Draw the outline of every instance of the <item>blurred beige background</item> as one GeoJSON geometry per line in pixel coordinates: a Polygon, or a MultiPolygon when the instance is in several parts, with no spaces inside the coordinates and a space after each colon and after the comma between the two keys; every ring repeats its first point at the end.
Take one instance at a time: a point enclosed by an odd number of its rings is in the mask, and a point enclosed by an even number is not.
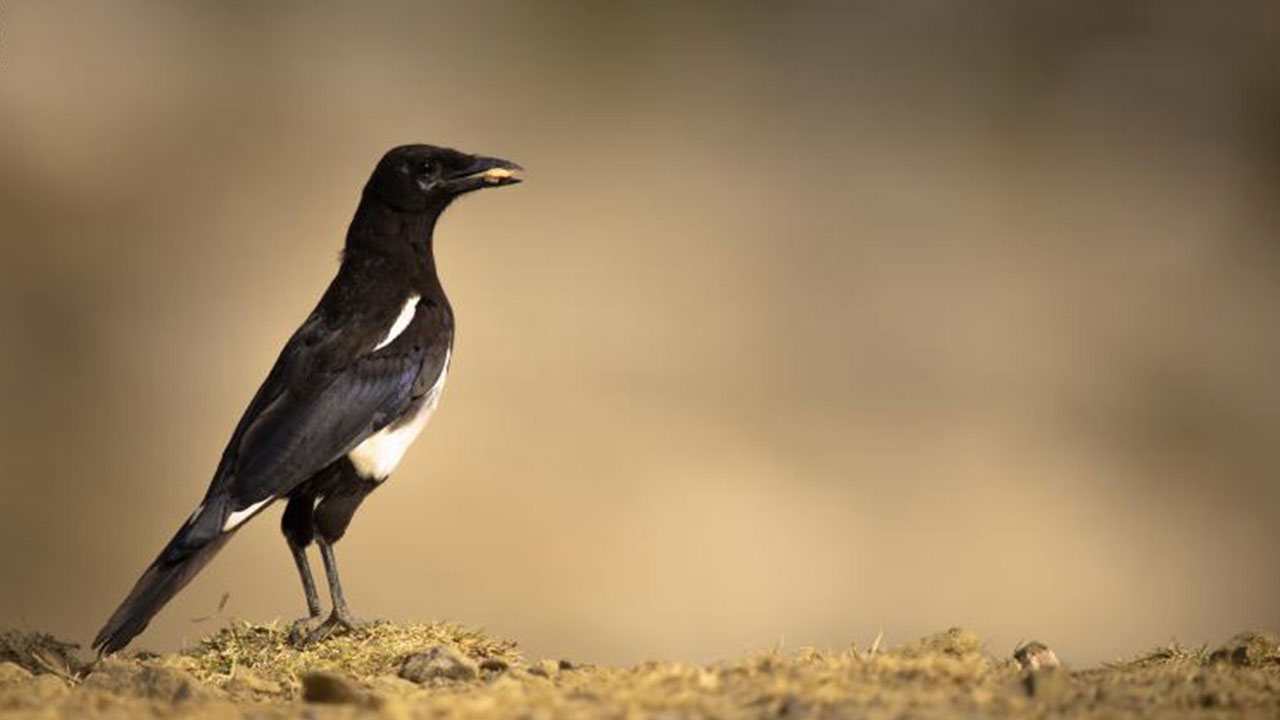
{"type": "MultiPolygon", "coordinates": [[[[367,502],[338,551],[356,612],[399,620],[453,618],[517,639],[533,654],[600,662],[720,658],[752,647],[868,644],[882,626],[889,644],[956,624],[975,627],[998,653],[1034,636],[1081,665],[1168,641],[1215,642],[1242,628],[1280,625],[1280,383],[1280,11],[1274,3],[1065,2],[725,3],[71,3],[27,0],[0,5],[0,621],[88,640],[201,495],[228,434],[282,344],[327,284],[362,182],[386,147],[421,140],[512,158],[528,167],[528,183],[458,202],[437,232],[438,259],[460,323],[454,366],[441,410],[391,482],[367,502]]],[[[204,632],[224,590],[228,614],[259,621],[300,615],[302,598],[275,511],[252,523],[134,646],[169,649],[204,632]]]]}

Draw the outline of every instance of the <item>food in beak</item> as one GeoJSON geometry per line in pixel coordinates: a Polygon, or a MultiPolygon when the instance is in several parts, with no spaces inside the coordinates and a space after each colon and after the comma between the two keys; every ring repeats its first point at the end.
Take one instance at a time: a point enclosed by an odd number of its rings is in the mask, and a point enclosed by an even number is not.
{"type": "Polygon", "coordinates": [[[496,184],[501,181],[512,177],[514,173],[508,169],[502,168],[490,168],[481,175],[485,182],[496,184]]]}

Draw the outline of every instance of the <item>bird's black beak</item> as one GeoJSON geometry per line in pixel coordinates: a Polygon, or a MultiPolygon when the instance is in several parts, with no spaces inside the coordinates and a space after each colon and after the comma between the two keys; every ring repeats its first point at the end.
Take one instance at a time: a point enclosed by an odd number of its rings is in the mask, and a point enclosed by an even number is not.
{"type": "Polygon", "coordinates": [[[473,156],[471,164],[449,175],[445,180],[445,184],[453,194],[461,194],[483,188],[513,184],[521,182],[519,175],[524,169],[518,164],[502,159],[479,156],[473,156]]]}

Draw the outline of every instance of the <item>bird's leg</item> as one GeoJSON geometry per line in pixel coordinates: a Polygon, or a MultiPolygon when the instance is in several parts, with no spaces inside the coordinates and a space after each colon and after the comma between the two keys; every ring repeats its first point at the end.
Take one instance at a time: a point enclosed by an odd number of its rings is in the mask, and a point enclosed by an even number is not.
{"type": "Polygon", "coordinates": [[[307,556],[304,549],[290,542],[290,548],[295,560],[303,587],[310,617],[319,617],[323,611],[315,585],[307,556]]]}
{"type": "Polygon", "coordinates": [[[308,636],[308,641],[322,640],[338,630],[352,630],[364,625],[350,613],[342,587],[333,547],[343,536],[357,508],[368,494],[379,485],[378,481],[360,476],[351,462],[344,461],[336,466],[343,474],[338,482],[333,483],[316,506],[312,515],[315,540],[319,546],[325,568],[332,601],[332,611],[328,619],[308,636]]]}
{"type": "Polygon", "coordinates": [[[288,539],[288,543],[296,564],[303,587],[306,599],[308,611],[308,616],[297,620],[292,623],[289,634],[290,640],[296,644],[301,642],[314,631],[319,624],[322,613],[322,608],[306,553],[305,548],[295,543],[292,539],[288,539]]]}
{"type": "Polygon", "coordinates": [[[315,534],[312,516],[316,497],[305,487],[291,495],[281,518],[281,529],[296,565],[306,598],[308,616],[295,621],[290,627],[289,638],[294,644],[301,644],[321,621],[322,609],[305,549],[313,542],[315,534]]]}
{"type": "Polygon", "coordinates": [[[326,571],[333,607],[333,617],[337,618],[352,624],[357,624],[351,616],[342,587],[332,544],[322,539],[319,544],[326,571]]]}
{"type": "Polygon", "coordinates": [[[342,587],[331,542],[321,538],[317,538],[325,568],[331,596],[333,609],[328,619],[309,634],[307,643],[323,640],[339,630],[355,630],[368,624],[355,618],[349,610],[342,587]]]}

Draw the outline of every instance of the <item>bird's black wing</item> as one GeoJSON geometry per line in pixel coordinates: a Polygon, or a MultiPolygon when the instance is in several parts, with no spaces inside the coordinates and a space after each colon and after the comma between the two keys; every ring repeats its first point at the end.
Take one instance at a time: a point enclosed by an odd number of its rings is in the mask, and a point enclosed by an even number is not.
{"type": "Polygon", "coordinates": [[[414,339],[436,335],[417,326],[441,321],[431,312],[417,312],[408,331],[384,349],[371,350],[387,329],[382,324],[346,321],[334,328],[318,310],[295,332],[240,421],[228,445],[205,500],[225,504],[224,515],[283,495],[398,417],[411,402],[420,374],[434,378],[443,368],[445,351],[414,339]]]}

